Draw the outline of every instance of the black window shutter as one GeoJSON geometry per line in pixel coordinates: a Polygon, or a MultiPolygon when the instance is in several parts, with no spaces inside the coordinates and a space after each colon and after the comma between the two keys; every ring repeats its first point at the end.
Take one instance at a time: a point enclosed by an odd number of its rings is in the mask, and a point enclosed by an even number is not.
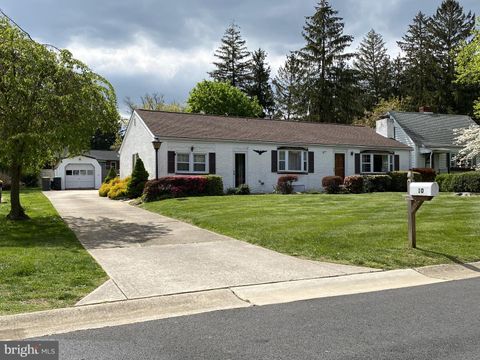
{"type": "Polygon", "coordinates": [[[214,153],[209,153],[209,173],[211,174],[215,174],[216,172],[216,154],[214,153]]]}
{"type": "Polygon", "coordinates": [[[272,150],[271,155],[271,172],[276,173],[277,171],[277,160],[278,152],[276,150],[272,150]]]}
{"type": "Polygon", "coordinates": [[[355,155],[355,174],[359,174],[361,173],[360,164],[360,155],[361,154],[357,153],[355,155]]]}
{"type": "Polygon", "coordinates": [[[451,161],[451,155],[452,154],[448,153],[446,155],[446,165],[448,173],[450,173],[451,161]]]}
{"type": "Polygon", "coordinates": [[[168,151],[168,162],[167,160],[168,166],[168,173],[175,173],[175,152],[173,151],[168,151]]]}
{"type": "Polygon", "coordinates": [[[399,171],[400,167],[400,156],[398,155],[394,155],[394,171],[399,171]]]}
{"type": "Polygon", "coordinates": [[[314,173],[314,153],[313,151],[309,151],[308,154],[308,172],[310,173],[314,173]]]}

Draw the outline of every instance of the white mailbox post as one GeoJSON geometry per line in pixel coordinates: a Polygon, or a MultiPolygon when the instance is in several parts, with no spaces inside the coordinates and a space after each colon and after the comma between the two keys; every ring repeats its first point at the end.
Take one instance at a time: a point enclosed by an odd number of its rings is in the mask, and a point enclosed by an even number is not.
{"type": "Polygon", "coordinates": [[[410,170],[408,173],[407,187],[408,197],[407,195],[408,209],[408,226],[409,244],[411,248],[416,248],[416,211],[420,208],[424,201],[429,201],[433,199],[433,197],[437,196],[439,192],[439,187],[437,183],[417,182],[412,182],[413,178],[413,174],[410,170]]]}

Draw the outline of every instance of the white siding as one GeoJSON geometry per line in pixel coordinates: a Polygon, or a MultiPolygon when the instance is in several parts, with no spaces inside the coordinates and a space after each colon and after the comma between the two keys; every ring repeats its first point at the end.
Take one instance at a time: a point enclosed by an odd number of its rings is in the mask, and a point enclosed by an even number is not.
{"type": "Polygon", "coordinates": [[[142,119],[140,119],[134,112],[130,119],[122,145],[119,152],[120,154],[120,177],[124,178],[131,175],[132,171],[132,156],[137,153],[144,163],[145,167],[151,178],[155,178],[155,151],[152,144],[153,136],[146,126],[142,119]]]}
{"type": "Polygon", "coordinates": [[[420,167],[417,161],[421,160],[418,147],[413,141],[406,133],[403,129],[394,118],[390,117],[390,118],[378,120],[376,124],[376,132],[382,136],[391,138],[411,147],[412,149],[410,152],[408,167],[401,166],[401,169],[407,169],[415,167],[420,167]]]}
{"type": "Polygon", "coordinates": [[[99,189],[102,183],[102,179],[101,166],[97,160],[89,157],[83,156],[76,156],[78,157],[67,158],[62,160],[58,165],[54,172],[55,177],[61,177],[61,184],[62,190],[65,190],[66,180],[66,166],[77,164],[78,165],[92,165],[94,169],[94,185],[95,189],[99,189]]]}
{"type": "MultiPolygon", "coordinates": [[[[234,187],[234,153],[239,152],[246,153],[246,181],[252,192],[265,193],[273,191],[280,173],[271,173],[271,152],[284,144],[262,144],[227,142],[215,142],[161,139],[162,143],[159,153],[159,176],[175,175],[167,173],[168,150],[181,153],[190,152],[193,146],[193,153],[216,153],[216,174],[222,177],[225,189],[234,187]],[[253,150],[267,150],[261,156],[253,150]]],[[[355,175],[355,154],[365,149],[350,147],[308,146],[308,150],[314,152],[314,173],[304,174],[298,174],[299,179],[297,184],[304,186],[306,190],[321,190],[321,179],[325,176],[334,175],[334,153],[345,153],[345,176],[355,175]]],[[[400,155],[400,170],[407,170],[409,166],[409,150],[394,151],[400,155]]],[[[121,150],[121,169],[130,170],[131,157],[124,154],[130,145],[121,150]]],[[[125,136],[125,141],[129,141],[141,148],[141,143],[127,139],[133,132],[125,136]]],[[[142,158],[141,151],[133,147],[127,154],[139,153],[142,158]]],[[[151,139],[149,139],[147,151],[151,146],[151,139]]],[[[153,177],[154,173],[149,171],[153,177]]]]}

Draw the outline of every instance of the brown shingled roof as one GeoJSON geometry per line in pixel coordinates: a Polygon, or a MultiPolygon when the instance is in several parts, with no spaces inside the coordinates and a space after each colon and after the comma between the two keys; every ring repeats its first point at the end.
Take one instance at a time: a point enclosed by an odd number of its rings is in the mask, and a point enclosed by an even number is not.
{"type": "Polygon", "coordinates": [[[160,137],[179,138],[203,140],[223,140],[257,142],[271,142],[279,144],[314,145],[348,145],[374,147],[401,148],[409,148],[406,145],[378,134],[372,129],[366,127],[336,124],[301,122],[252,118],[245,118],[156,111],[137,109],[137,113],[143,120],[154,135],[160,137]]]}

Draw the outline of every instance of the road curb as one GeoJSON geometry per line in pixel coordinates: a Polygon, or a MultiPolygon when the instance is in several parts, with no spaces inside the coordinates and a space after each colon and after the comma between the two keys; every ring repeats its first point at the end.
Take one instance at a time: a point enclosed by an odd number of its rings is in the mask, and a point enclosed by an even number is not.
{"type": "Polygon", "coordinates": [[[480,276],[480,261],[479,263],[430,266],[416,269],[404,269],[300,280],[243,286],[153,297],[77,306],[66,308],[14,315],[0,316],[0,340],[15,340],[88,329],[106,327],[214,311],[289,302],[386,290],[425,285],[472,278],[480,276]]]}
{"type": "Polygon", "coordinates": [[[81,306],[15,315],[0,316],[0,340],[16,340],[72,331],[121,325],[132,323],[185,315],[250,306],[249,304],[239,299],[229,290],[216,290],[143,299],[139,299],[81,306]]]}

